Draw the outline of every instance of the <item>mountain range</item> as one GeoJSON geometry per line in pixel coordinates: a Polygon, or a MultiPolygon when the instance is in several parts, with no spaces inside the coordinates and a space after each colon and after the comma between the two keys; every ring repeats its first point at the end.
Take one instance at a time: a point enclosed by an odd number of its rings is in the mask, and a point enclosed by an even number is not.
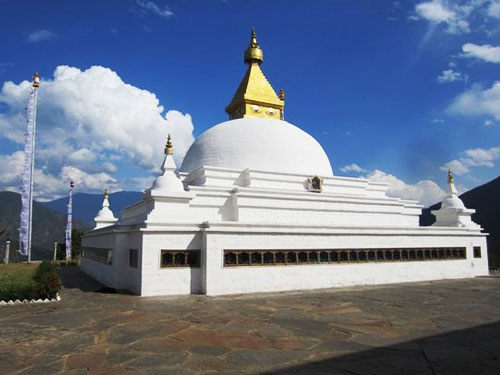
{"type": "MultiPolygon", "coordinates": [[[[92,223],[98,212],[102,208],[103,196],[100,194],[76,193],[73,196],[73,209],[72,207],[73,216],[78,219],[88,223],[92,223]]],[[[121,218],[121,213],[124,208],[132,204],[140,201],[142,196],[142,192],[120,191],[122,192],[111,193],[109,196],[110,207],[116,217],[121,218]]],[[[66,214],[68,202],[68,198],[66,197],[43,203],[42,204],[46,207],[58,212],[66,214]]]]}
{"type": "MultiPolygon", "coordinates": [[[[33,206],[32,260],[52,259],[55,241],[64,242],[67,220],[66,214],[55,211],[38,202],[34,201],[33,206]]],[[[0,192],[0,231],[5,230],[4,234],[0,236],[0,259],[4,259],[5,253],[5,243],[7,239],[11,240],[10,254],[9,261],[19,261],[23,258],[14,251],[19,248],[19,234],[18,230],[20,223],[21,201],[21,195],[17,193],[6,191],[0,192]]],[[[77,219],[73,219],[73,228],[83,231],[91,230],[91,224],[77,219]]]]}

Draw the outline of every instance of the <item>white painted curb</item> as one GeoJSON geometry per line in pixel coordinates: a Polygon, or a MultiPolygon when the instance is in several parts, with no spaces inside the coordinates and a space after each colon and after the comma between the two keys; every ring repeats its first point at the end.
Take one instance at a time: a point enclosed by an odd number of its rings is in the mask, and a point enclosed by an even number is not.
{"type": "Polygon", "coordinates": [[[16,301],[10,300],[8,301],[0,300],[0,306],[14,305],[31,304],[49,303],[56,302],[60,302],[61,300],[59,293],[58,293],[55,298],[49,300],[47,298],[43,300],[41,299],[34,300],[36,299],[29,300],[29,301],[25,299],[21,301],[22,300],[14,300],[16,301]]]}

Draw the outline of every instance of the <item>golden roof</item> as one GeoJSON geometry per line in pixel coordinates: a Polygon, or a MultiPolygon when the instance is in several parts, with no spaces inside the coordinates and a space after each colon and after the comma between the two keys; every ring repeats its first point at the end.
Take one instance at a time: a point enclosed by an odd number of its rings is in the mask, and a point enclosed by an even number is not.
{"type": "Polygon", "coordinates": [[[256,31],[252,30],[250,43],[244,54],[244,60],[248,65],[248,69],[235,94],[231,102],[225,109],[231,119],[247,117],[257,117],[281,119],[284,105],[284,100],[280,99],[260,68],[260,65],[263,61],[263,52],[258,44],[255,32],[256,31]]]}

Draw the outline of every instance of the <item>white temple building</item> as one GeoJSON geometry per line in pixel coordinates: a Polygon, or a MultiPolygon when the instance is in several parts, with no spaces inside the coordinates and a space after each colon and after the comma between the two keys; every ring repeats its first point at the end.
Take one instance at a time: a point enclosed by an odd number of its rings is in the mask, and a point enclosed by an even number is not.
{"type": "Polygon", "coordinates": [[[283,120],[284,92],[278,96],[262,72],[263,53],[252,31],[251,42],[244,54],[248,69],[230,104],[225,108],[231,119],[207,130],[193,143],[179,169],[174,162],[172,141],[168,139],[161,174],[143,195],[142,200],[124,210],[119,224],[110,209],[107,195],[97,216],[95,229],[84,236],[81,268],[103,284],[118,289],[126,289],[143,296],[174,295],[197,293],[214,295],[326,288],[341,286],[393,283],[454,278],[468,278],[488,274],[486,235],[470,218],[474,210],[466,209],[457,194],[451,172],[448,177],[448,196],[439,210],[433,212],[437,219],[432,227],[419,227],[421,207],[417,202],[386,196],[387,185],[360,178],[334,176],[328,156],[316,140],[298,127],[283,120]]]}

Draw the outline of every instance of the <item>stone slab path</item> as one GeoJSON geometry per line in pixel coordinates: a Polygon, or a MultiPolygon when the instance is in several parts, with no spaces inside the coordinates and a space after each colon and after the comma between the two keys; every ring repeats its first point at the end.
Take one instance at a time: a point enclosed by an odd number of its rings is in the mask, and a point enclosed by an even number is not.
{"type": "Polygon", "coordinates": [[[61,272],[65,286],[60,303],[53,304],[0,307],[0,374],[68,374],[163,374],[264,374],[268,375],[289,374],[319,375],[330,374],[500,374],[500,277],[495,277],[380,286],[333,289],[311,292],[267,294],[211,298],[203,296],[144,298],[123,294],[109,294],[98,292],[101,286],[74,267],[62,267],[61,272]]]}

